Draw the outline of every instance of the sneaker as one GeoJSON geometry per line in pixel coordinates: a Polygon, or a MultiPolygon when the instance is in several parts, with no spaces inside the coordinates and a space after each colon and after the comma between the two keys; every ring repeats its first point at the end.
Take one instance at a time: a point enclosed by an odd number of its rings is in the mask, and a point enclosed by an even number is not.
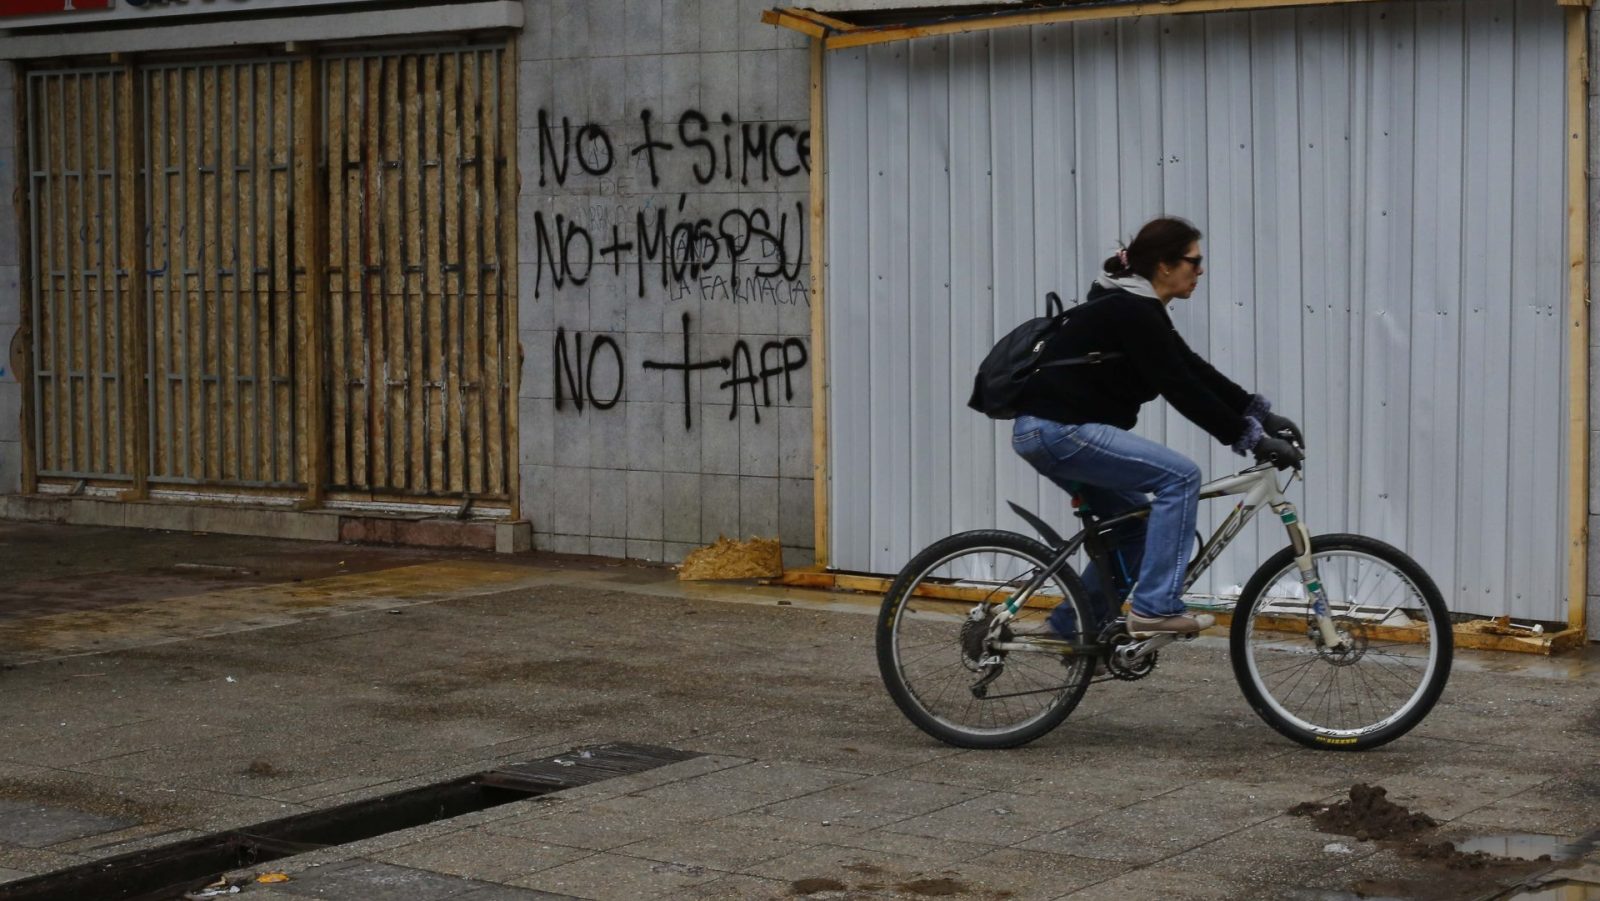
{"type": "Polygon", "coordinates": [[[1215,617],[1209,614],[1184,614],[1165,616],[1147,617],[1130,611],[1126,619],[1126,626],[1129,634],[1135,637],[1148,637],[1157,633],[1168,633],[1191,634],[1199,632],[1215,624],[1215,617]]]}

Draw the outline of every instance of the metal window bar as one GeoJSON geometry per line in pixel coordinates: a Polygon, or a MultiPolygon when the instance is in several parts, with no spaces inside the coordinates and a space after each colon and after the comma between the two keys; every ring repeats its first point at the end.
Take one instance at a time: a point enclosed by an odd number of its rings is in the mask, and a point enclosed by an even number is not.
{"type": "Polygon", "coordinates": [[[293,141],[293,61],[266,59],[148,66],[142,71],[148,114],[146,196],[152,222],[152,254],[148,262],[152,425],[150,443],[153,482],[300,489],[298,419],[294,396],[299,361],[293,311],[297,293],[287,252],[292,202],[277,203],[278,191],[292,189],[293,141]],[[278,125],[280,107],[288,119],[278,125]]]}
{"type": "Polygon", "coordinates": [[[118,165],[114,140],[117,116],[128,112],[104,101],[103,87],[109,83],[112,97],[121,70],[111,66],[33,71],[27,75],[26,110],[28,217],[31,234],[29,299],[33,330],[31,390],[37,411],[32,437],[40,476],[79,479],[130,480],[120,403],[110,400],[120,396],[123,293],[118,276],[121,235],[116,180],[118,165]]]}
{"type": "Polygon", "coordinates": [[[336,490],[419,497],[507,497],[508,385],[499,235],[508,208],[498,144],[503,114],[502,48],[454,49],[347,53],[323,58],[324,162],[329,191],[329,359],[331,486],[336,490]]]}

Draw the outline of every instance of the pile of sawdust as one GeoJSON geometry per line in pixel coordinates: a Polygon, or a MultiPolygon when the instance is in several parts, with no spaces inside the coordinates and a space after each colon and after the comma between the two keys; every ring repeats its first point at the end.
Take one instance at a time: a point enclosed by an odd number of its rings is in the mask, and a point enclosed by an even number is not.
{"type": "Polygon", "coordinates": [[[743,579],[781,576],[783,571],[781,545],[778,540],[757,538],[744,541],[734,541],[720,535],[716,542],[689,553],[679,568],[678,575],[679,580],[700,580],[743,579]]]}

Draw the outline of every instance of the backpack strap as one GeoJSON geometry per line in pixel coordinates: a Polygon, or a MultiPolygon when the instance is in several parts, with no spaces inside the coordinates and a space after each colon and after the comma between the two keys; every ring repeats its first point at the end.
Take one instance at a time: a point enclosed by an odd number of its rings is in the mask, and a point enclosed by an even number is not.
{"type": "MultiPolygon", "coordinates": [[[[1036,367],[1036,371],[1040,369],[1084,365],[1095,365],[1107,360],[1121,359],[1124,355],[1119,352],[1092,352],[1084,356],[1063,359],[1041,364],[1036,367]]],[[[1049,291],[1046,296],[1048,316],[1063,318],[1063,323],[1082,308],[1081,304],[1069,309],[1065,309],[1057,292],[1049,291]]]]}

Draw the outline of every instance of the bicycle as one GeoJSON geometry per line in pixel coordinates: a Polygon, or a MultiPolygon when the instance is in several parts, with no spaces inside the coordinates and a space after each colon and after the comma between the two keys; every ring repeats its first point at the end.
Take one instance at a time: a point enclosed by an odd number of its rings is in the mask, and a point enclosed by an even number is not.
{"type": "MultiPolygon", "coordinates": [[[[1136,640],[1119,612],[1128,581],[1118,577],[1109,536],[1119,525],[1149,515],[1148,506],[1101,519],[1073,492],[1073,505],[1084,529],[1065,540],[1041,518],[1014,503],[1008,504],[1043,540],[1004,530],[975,530],[952,535],[919,552],[898,575],[885,596],[876,628],[879,670],[897,707],[922,731],[953,746],[977,749],[1013,748],[1040,738],[1067,719],[1093,681],[1139,680],[1154,671],[1161,647],[1196,637],[1162,633],[1136,640]],[[1081,548],[1104,574],[1101,596],[1101,616],[1070,561],[1081,548]],[[1075,631],[1061,636],[1040,625],[1057,604],[1070,604],[1075,631]]],[[[1264,504],[1280,516],[1291,544],[1264,561],[1245,585],[1232,611],[1228,640],[1233,673],[1251,707],[1279,733],[1307,747],[1348,751],[1372,749],[1400,737],[1417,725],[1435,705],[1449,676],[1453,643],[1448,611],[1435,583],[1415,560],[1390,544],[1354,533],[1312,536],[1283,492],[1303,473],[1296,465],[1282,488],[1275,467],[1264,463],[1202,485],[1200,498],[1243,496],[1189,565],[1184,594],[1264,504]]]]}

